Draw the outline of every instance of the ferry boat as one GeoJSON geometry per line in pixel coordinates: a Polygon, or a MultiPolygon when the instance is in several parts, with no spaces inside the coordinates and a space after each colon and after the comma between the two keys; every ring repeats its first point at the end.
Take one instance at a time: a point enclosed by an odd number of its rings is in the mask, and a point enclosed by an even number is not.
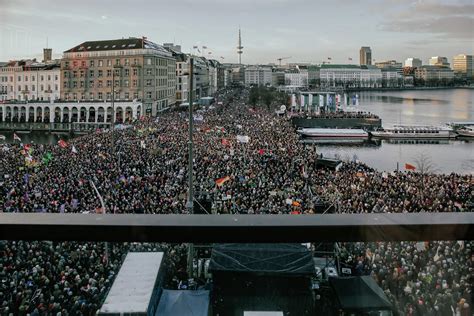
{"type": "Polygon", "coordinates": [[[415,126],[395,125],[394,127],[388,128],[379,129],[371,132],[372,137],[379,138],[397,138],[408,139],[406,138],[415,139],[445,139],[454,138],[456,135],[452,128],[450,127],[424,126],[415,126]]]}
{"type": "Polygon", "coordinates": [[[319,138],[368,138],[368,133],[361,129],[343,129],[321,128],[303,128],[297,130],[298,133],[306,137],[319,138]]]}
{"type": "Polygon", "coordinates": [[[474,137],[474,125],[470,126],[465,126],[456,130],[456,132],[459,136],[466,137],[474,137]]]}

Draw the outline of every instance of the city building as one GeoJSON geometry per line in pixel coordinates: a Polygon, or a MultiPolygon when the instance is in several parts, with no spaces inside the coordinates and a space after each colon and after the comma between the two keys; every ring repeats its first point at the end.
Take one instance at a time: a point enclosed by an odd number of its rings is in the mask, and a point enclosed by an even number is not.
{"type": "Polygon", "coordinates": [[[176,101],[176,62],[171,53],[162,46],[154,43],[144,38],[131,38],[125,39],[108,40],[96,41],[86,41],[64,52],[61,62],[61,100],[66,101],[101,101],[110,102],[112,98],[112,86],[114,86],[114,101],[124,101],[141,100],[143,104],[141,115],[154,115],[174,105],[176,101]]]}
{"type": "Polygon", "coordinates": [[[320,83],[321,87],[374,87],[382,87],[382,74],[381,69],[370,65],[364,65],[360,66],[351,64],[322,64],[320,70],[320,83]]]}
{"type": "Polygon", "coordinates": [[[60,99],[61,86],[60,81],[60,64],[58,60],[53,61],[50,59],[51,53],[51,49],[45,50],[44,62],[37,62],[36,59],[30,60],[11,61],[0,67],[0,100],[5,101],[9,100],[26,101],[52,101],[60,99]]]}
{"type": "Polygon", "coordinates": [[[360,52],[360,65],[371,65],[372,63],[372,52],[370,47],[361,47],[360,52]]]}
{"type": "Polygon", "coordinates": [[[385,87],[399,87],[403,85],[403,77],[399,70],[400,69],[394,68],[386,67],[381,69],[382,77],[382,86],[385,87]]]}
{"type": "Polygon", "coordinates": [[[474,79],[474,74],[473,55],[460,54],[453,57],[453,70],[455,75],[463,78],[470,79],[474,79]]]}
{"type": "Polygon", "coordinates": [[[431,57],[429,60],[429,65],[434,66],[442,67],[446,67],[449,68],[450,66],[449,62],[448,61],[447,57],[434,56],[436,57],[431,57]]]}
{"type": "Polygon", "coordinates": [[[445,85],[451,82],[454,77],[454,71],[447,67],[438,66],[426,65],[415,69],[414,73],[415,75],[415,80],[417,80],[420,85],[445,85]]]}
{"type": "Polygon", "coordinates": [[[306,66],[297,66],[296,68],[290,69],[285,72],[285,85],[288,86],[293,86],[295,87],[308,88],[309,76],[308,70],[306,66]]]}
{"type": "Polygon", "coordinates": [[[396,69],[401,75],[403,72],[403,64],[400,62],[395,61],[397,60],[390,60],[386,61],[376,62],[375,65],[377,68],[384,69],[392,69],[390,70],[396,69]]]}
{"type": "Polygon", "coordinates": [[[405,62],[404,66],[407,67],[414,68],[421,67],[422,65],[422,60],[418,58],[411,57],[406,59],[405,62]]]}
{"type": "Polygon", "coordinates": [[[272,72],[272,86],[277,87],[284,86],[285,84],[285,71],[281,69],[277,68],[274,68],[272,72]]]}
{"type": "Polygon", "coordinates": [[[193,56],[194,62],[194,77],[196,81],[196,97],[200,99],[200,98],[209,96],[210,91],[210,87],[209,64],[206,58],[203,57],[193,56]]]}
{"type": "Polygon", "coordinates": [[[268,86],[272,85],[272,70],[270,67],[260,66],[248,66],[245,70],[245,85],[248,86],[254,85],[261,86],[268,86]]]}
{"type": "Polygon", "coordinates": [[[307,67],[308,71],[308,85],[311,87],[317,87],[319,86],[320,76],[320,67],[314,65],[310,65],[307,67]]]}

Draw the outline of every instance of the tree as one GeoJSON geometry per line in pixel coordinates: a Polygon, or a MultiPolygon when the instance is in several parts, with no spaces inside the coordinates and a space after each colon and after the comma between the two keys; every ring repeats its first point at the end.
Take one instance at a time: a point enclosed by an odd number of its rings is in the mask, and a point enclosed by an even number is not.
{"type": "Polygon", "coordinates": [[[428,174],[432,174],[439,170],[430,157],[424,153],[421,153],[414,159],[416,167],[419,173],[423,175],[428,174]]]}

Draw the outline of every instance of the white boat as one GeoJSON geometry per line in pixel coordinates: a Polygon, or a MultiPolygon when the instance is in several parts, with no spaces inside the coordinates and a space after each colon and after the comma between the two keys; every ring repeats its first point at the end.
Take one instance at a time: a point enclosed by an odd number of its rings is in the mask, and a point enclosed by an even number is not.
{"type": "Polygon", "coordinates": [[[6,140],[6,136],[2,135],[0,135],[0,140],[6,140]]]}
{"type": "Polygon", "coordinates": [[[385,128],[377,130],[371,132],[372,137],[379,138],[400,138],[405,139],[409,138],[420,139],[440,139],[454,138],[456,134],[451,127],[423,126],[414,126],[396,125],[390,128],[385,128]]]}
{"type": "Polygon", "coordinates": [[[465,126],[456,130],[459,136],[466,137],[474,137],[474,125],[472,126],[465,126]]]}
{"type": "Polygon", "coordinates": [[[308,137],[323,138],[368,138],[368,133],[361,129],[344,129],[322,128],[303,128],[296,131],[304,136],[308,137]]]}

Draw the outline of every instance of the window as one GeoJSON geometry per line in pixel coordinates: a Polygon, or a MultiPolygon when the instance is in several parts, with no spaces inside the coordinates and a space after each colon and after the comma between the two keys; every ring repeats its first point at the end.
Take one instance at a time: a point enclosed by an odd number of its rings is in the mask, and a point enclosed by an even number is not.
{"type": "Polygon", "coordinates": [[[80,87],[83,88],[84,88],[85,84],[85,81],[80,81],[80,87]]]}
{"type": "Polygon", "coordinates": [[[77,71],[73,71],[73,76],[71,77],[76,78],[77,76],[77,71]]]}
{"type": "Polygon", "coordinates": [[[124,85],[125,87],[129,87],[129,83],[130,84],[128,79],[125,79],[124,81],[124,85]]]}
{"type": "Polygon", "coordinates": [[[107,60],[107,66],[110,66],[108,67],[112,66],[112,60],[108,59],[110,60],[107,60]]]}
{"type": "Polygon", "coordinates": [[[94,87],[94,82],[95,81],[91,80],[89,82],[89,87],[92,88],[94,87]]]}
{"type": "Polygon", "coordinates": [[[104,81],[100,80],[98,82],[98,86],[100,89],[103,85],[103,82],[104,81]]]}
{"type": "Polygon", "coordinates": [[[107,100],[110,100],[111,98],[111,93],[109,92],[107,92],[106,97],[107,100]]]}
{"type": "Polygon", "coordinates": [[[152,86],[152,79],[147,79],[146,82],[146,86],[152,86]]]}
{"type": "Polygon", "coordinates": [[[65,68],[69,68],[69,63],[67,60],[64,64],[65,68]]]}
{"type": "Polygon", "coordinates": [[[16,81],[21,82],[21,76],[18,76],[18,80],[16,81]]]}
{"type": "Polygon", "coordinates": [[[77,81],[73,81],[73,88],[77,88],[77,81]]]}
{"type": "Polygon", "coordinates": [[[115,64],[116,66],[120,66],[121,62],[120,64],[120,59],[116,59],[115,64]]]}
{"type": "Polygon", "coordinates": [[[103,65],[103,60],[99,60],[98,65],[100,67],[104,66],[103,65]]]}
{"type": "Polygon", "coordinates": [[[28,76],[25,76],[25,80],[23,81],[27,82],[28,80],[28,76]]]}
{"type": "Polygon", "coordinates": [[[120,83],[119,80],[115,80],[115,87],[119,87],[120,83]]]}
{"type": "Polygon", "coordinates": [[[138,74],[138,69],[133,69],[133,76],[137,76],[138,74]]]}
{"type": "Polygon", "coordinates": [[[111,77],[112,75],[112,70],[108,69],[110,70],[107,70],[107,77],[111,77]]]}
{"type": "Polygon", "coordinates": [[[35,86],[33,84],[31,87],[32,92],[33,91],[35,91],[35,86]]]}
{"type": "Polygon", "coordinates": [[[19,84],[18,88],[18,91],[21,91],[21,86],[19,84]]]}
{"type": "Polygon", "coordinates": [[[89,77],[94,77],[94,70],[89,70],[89,77]]]}
{"type": "Polygon", "coordinates": [[[58,91],[58,84],[55,84],[55,91],[58,91]]]}
{"type": "Polygon", "coordinates": [[[103,94],[104,93],[100,92],[98,94],[98,99],[101,100],[103,99],[103,94]]]}
{"type": "Polygon", "coordinates": [[[89,98],[90,100],[94,100],[94,93],[92,92],[89,93],[89,98]]]}
{"type": "Polygon", "coordinates": [[[43,81],[44,81],[44,77],[45,76],[41,75],[40,80],[43,81]]]}
{"type": "Polygon", "coordinates": [[[125,66],[129,66],[129,60],[127,57],[125,60],[125,66]]]}
{"type": "Polygon", "coordinates": [[[149,90],[146,94],[146,98],[149,99],[153,98],[152,97],[152,92],[150,91],[149,90]]]}
{"type": "Polygon", "coordinates": [[[138,65],[138,60],[136,59],[135,58],[133,64],[136,65],[138,65]]]}
{"type": "Polygon", "coordinates": [[[77,100],[77,93],[73,93],[73,99],[76,100],[77,100]]]}
{"type": "Polygon", "coordinates": [[[95,60],[91,60],[90,63],[90,67],[94,67],[95,62],[93,61],[95,60]]]}
{"type": "Polygon", "coordinates": [[[55,81],[58,81],[58,75],[55,75],[55,81]]]}
{"type": "Polygon", "coordinates": [[[112,81],[111,80],[107,80],[106,82],[106,86],[109,87],[113,86],[112,85],[112,81]]]}
{"type": "Polygon", "coordinates": [[[146,69],[146,74],[148,75],[152,75],[152,69],[146,69]]]}
{"type": "Polygon", "coordinates": [[[81,100],[85,100],[85,95],[83,92],[81,95],[81,100]]]}
{"type": "Polygon", "coordinates": [[[114,73],[115,71],[115,76],[120,76],[120,69],[115,69],[115,70],[114,73]]]}
{"type": "Polygon", "coordinates": [[[138,81],[137,80],[133,80],[132,85],[133,87],[137,87],[137,83],[138,81]]]}
{"type": "Polygon", "coordinates": [[[31,79],[31,81],[35,81],[35,76],[32,76],[31,79]]]}
{"type": "Polygon", "coordinates": [[[44,86],[42,85],[40,85],[40,91],[44,91],[44,86]]]}
{"type": "Polygon", "coordinates": [[[138,99],[138,92],[134,92],[133,97],[134,99],[138,99]]]}
{"type": "MultiPolygon", "coordinates": [[[[82,79],[85,75],[85,72],[81,70],[80,72],[80,76],[82,79]]],[[[48,78],[48,80],[49,80],[49,79],[48,78]]]]}
{"type": "Polygon", "coordinates": [[[152,61],[151,58],[147,58],[145,59],[146,65],[152,65],[152,61]]]}
{"type": "Polygon", "coordinates": [[[98,70],[98,77],[102,77],[103,75],[103,71],[102,70],[98,70]]]}
{"type": "Polygon", "coordinates": [[[68,82],[64,82],[63,85],[64,88],[67,88],[68,86],[68,82]]]}
{"type": "Polygon", "coordinates": [[[125,69],[124,72],[124,76],[128,76],[127,77],[131,74],[130,73],[129,69],[125,69]]]}
{"type": "Polygon", "coordinates": [[[129,100],[129,93],[127,92],[125,92],[124,96],[126,100],[129,100]]]}

